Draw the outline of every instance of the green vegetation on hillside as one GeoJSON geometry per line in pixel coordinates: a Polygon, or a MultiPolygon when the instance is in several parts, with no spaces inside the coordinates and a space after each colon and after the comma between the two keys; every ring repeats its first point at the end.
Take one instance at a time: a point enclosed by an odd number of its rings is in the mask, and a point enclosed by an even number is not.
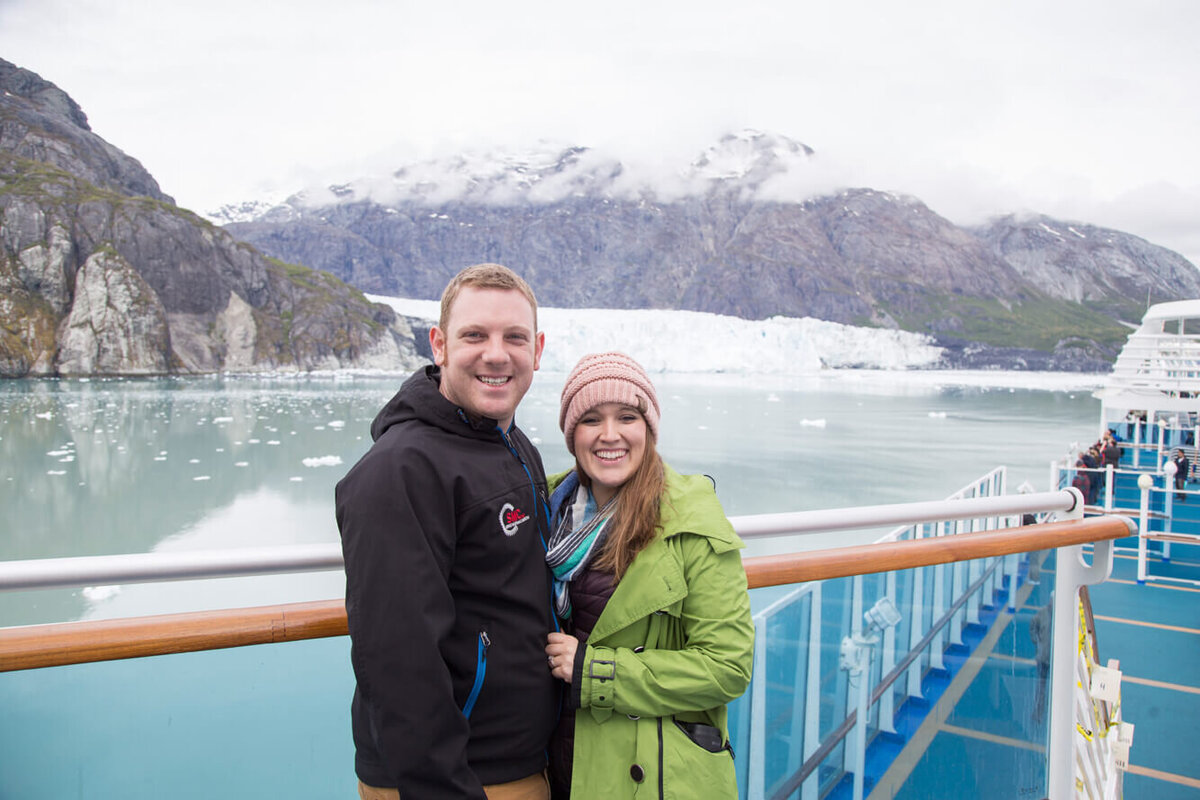
{"type": "Polygon", "coordinates": [[[1102,350],[1114,354],[1118,351],[1128,336],[1128,329],[1099,311],[1077,304],[1041,297],[1008,306],[998,300],[931,293],[926,296],[930,308],[926,313],[914,314],[891,308],[885,308],[905,330],[928,333],[933,332],[999,347],[1025,348],[1049,352],[1065,344],[1084,346],[1093,343],[1102,350]]]}

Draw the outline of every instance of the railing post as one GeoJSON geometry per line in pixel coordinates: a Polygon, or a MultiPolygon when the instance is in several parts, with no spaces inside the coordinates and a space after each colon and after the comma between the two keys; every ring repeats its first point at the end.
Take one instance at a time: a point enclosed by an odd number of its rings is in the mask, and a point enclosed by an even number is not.
{"type": "Polygon", "coordinates": [[[865,658],[866,666],[858,676],[858,687],[856,707],[856,723],[854,733],[854,745],[855,761],[853,775],[853,800],[863,800],[864,794],[866,732],[868,716],[869,687],[871,671],[871,664],[874,648],[870,647],[865,658]]]}
{"type": "MultiPolygon", "coordinates": [[[[1164,473],[1163,479],[1164,483],[1163,489],[1164,493],[1164,533],[1169,534],[1173,531],[1172,521],[1174,497],[1175,493],[1174,488],[1174,478],[1172,473],[1164,473]]],[[[1164,541],[1164,556],[1169,556],[1169,552],[1165,549],[1170,543],[1164,541]]],[[[1169,462],[1169,466],[1174,466],[1174,464],[1169,462]]]]}
{"type": "MultiPolygon", "coordinates": [[[[1080,642],[1079,587],[1101,582],[1112,572],[1113,541],[1105,540],[1094,544],[1092,564],[1084,563],[1082,545],[1058,548],[1056,552],[1056,575],[1054,599],[1054,629],[1051,680],[1050,748],[1047,759],[1049,767],[1048,784],[1048,800],[1069,800],[1075,797],[1075,677],[1077,652],[1080,642]]],[[[1082,497],[1075,510],[1064,514],[1064,519],[1081,519],[1083,514],[1082,497]]]]}
{"type": "MultiPolygon", "coordinates": [[[[924,581],[926,569],[920,568],[913,571],[912,600],[910,610],[909,651],[915,649],[925,635],[924,624],[924,608],[925,604],[924,581]]],[[[916,658],[908,670],[907,675],[906,694],[910,697],[922,697],[921,687],[922,667],[921,658],[916,658]]],[[[915,538],[924,538],[923,534],[926,530],[926,524],[921,524],[915,528],[915,538]]]]}
{"type": "MultiPolygon", "coordinates": [[[[932,619],[936,620],[941,618],[948,606],[945,597],[945,573],[946,565],[939,564],[934,567],[934,579],[932,619]]],[[[932,643],[930,653],[930,669],[945,670],[945,665],[943,655],[946,645],[946,630],[944,626],[938,628],[932,643]]],[[[947,535],[948,523],[937,523],[935,536],[947,535]]]]}
{"type": "MultiPolygon", "coordinates": [[[[817,582],[812,592],[812,600],[810,604],[808,667],[808,678],[806,682],[806,701],[803,754],[801,763],[806,762],[817,750],[820,744],[821,634],[822,604],[822,590],[823,582],[817,582]]],[[[801,791],[801,800],[817,800],[819,790],[820,770],[816,770],[804,781],[801,791]]]]}
{"type": "Polygon", "coordinates": [[[1141,420],[1135,417],[1134,425],[1133,448],[1133,466],[1136,470],[1140,465],[1141,435],[1141,420]]]}
{"type": "MultiPolygon", "coordinates": [[[[843,770],[856,774],[856,785],[866,753],[857,749],[860,742],[865,742],[866,716],[857,715],[853,737],[845,749],[843,760],[843,770]],[[859,732],[863,734],[860,741],[859,732]]],[[[848,636],[862,635],[864,622],[863,579],[861,575],[855,575],[851,581],[851,615],[849,625],[848,636]]],[[[848,717],[852,706],[850,692],[855,688],[854,672],[847,671],[847,685],[846,712],[848,717]]],[[[870,675],[870,660],[858,678],[860,692],[863,684],[869,683],[870,675]]],[[[857,696],[854,700],[854,709],[862,698],[857,696]]]]}
{"type": "MultiPolygon", "coordinates": [[[[948,602],[952,604],[957,602],[964,593],[965,589],[965,580],[963,576],[964,562],[956,561],[951,566],[952,571],[951,596],[948,602]]],[[[963,645],[962,635],[966,613],[965,606],[959,606],[952,616],[949,635],[951,645],[963,645]]],[[[961,533],[961,520],[951,523],[954,527],[954,534],[961,533]]]]}
{"type": "MultiPolygon", "coordinates": [[[[887,627],[883,633],[880,676],[888,674],[896,664],[896,627],[887,627]]],[[[894,719],[894,691],[889,688],[881,697],[878,704],[878,722],[880,730],[895,734],[894,719]]],[[[893,600],[897,596],[896,579],[896,571],[889,571],[885,577],[885,595],[893,600]]]]}
{"type": "Polygon", "coordinates": [[[1020,557],[1016,555],[1006,556],[1005,565],[1008,573],[1007,590],[1007,606],[1009,612],[1015,614],[1016,610],[1017,581],[1019,576],[1020,562],[1020,557]]]}
{"type": "MultiPolygon", "coordinates": [[[[967,603],[966,624],[979,624],[980,593],[971,593],[967,603]]],[[[979,560],[972,560],[966,563],[966,586],[974,585],[981,573],[982,565],[979,560]]],[[[975,531],[978,520],[973,518],[964,522],[967,534],[975,531]]]]}
{"type": "MultiPolygon", "coordinates": [[[[1172,520],[1174,496],[1175,492],[1174,483],[1175,466],[1173,462],[1168,461],[1163,472],[1164,513],[1163,532],[1168,534],[1172,532],[1172,520]]],[[[1169,563],[1171,555],[1171,542],[1163,539],[1162,546],[1162,560],[1164,564],[1169,563]]]]}
{"type": "Polygon", "coordinates": [[[1114,468],[1112,464],[1108,464],[1105,468],[1106,472],[1105,498],[1104,507],[1106,512],[1111,512],[1113,508],[1114,486],[1114,468]]]}
{"type": "Polygon", "coordinates": [[[1140,491],[1140,503],[1139,524],[1137,584],[1144,585],[1147,577],[1147,542],[1146,537],[1149,533],[1148,527],[1149,521],[1149,491],[1153,484],[1153,480],[1149,474],[1142,474],[1138,479],[1137,484],[1140,491]]]}
{"type": "Polygon", "coordinates": [[[1161,473],[1164,463],[1164,456],[1166,433],[1166,420],[1161,417],[1158,421],[1158,426],[1159,430],[1157,448],[1155,471],[1161,473]]]}

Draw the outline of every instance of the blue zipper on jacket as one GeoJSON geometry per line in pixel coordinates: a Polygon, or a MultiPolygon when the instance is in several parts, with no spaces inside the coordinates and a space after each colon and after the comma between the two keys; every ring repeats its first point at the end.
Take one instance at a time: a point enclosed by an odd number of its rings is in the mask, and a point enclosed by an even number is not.
{"type": "MultiPolygon", "coordinates": [[[[541,512],[546,520],[546,530],[549,530],[552,523],[548,504],[540,495],[527,465],[511,441],[507,433],[497,425],[497,429],[510,452],[522,467],[530,484],[535,501],[535,514],[539,513],[536,506],[541,505],[541,512]]],[[[550,614],[556,632],[561,632],[557,614],[555,608],[552,587],[550,599],[550,614]]],[[[545,554],[548,550],[548,545],[539,525],[539,536],[545,554]]]]}
{"type": "Polygon", "coordinates": [[[486,674],[487,660],[487,650],[491,643],[486,631],[480,631],[477,652],[477,663],[474,683],[463,709],[464,716],[469,719],[482,688],[486,674]]]}

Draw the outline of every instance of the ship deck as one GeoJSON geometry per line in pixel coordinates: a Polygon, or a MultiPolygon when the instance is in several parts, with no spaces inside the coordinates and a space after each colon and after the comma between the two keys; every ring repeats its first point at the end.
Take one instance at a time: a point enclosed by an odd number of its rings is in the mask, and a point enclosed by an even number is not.
{"type": "MultiPolygon", "coordinates": [[[[979,800],[1010,800],[1015,797],[1043,798],[1042,770],[1046,756],[1046,721],[1036,694],[1046,688],[1039,676],[1030,626],[1035,614],[1049,603],[1055,575],[1055,551],[1046,551],[1042,565],[1022,572],[1016,586],[1016,613],[1007,613],[1007,589],[981,612],[979,624],[967,626],[962,645],[947,648],[945,670],[931,670],[922,678],[921,697],[910,698],[895,714],[895,732],[878,733],[868,747],[864,798],[910,800],[941,796],[948,786],[979,800]],[[1006,779],[987,781],[979,776],[1002,771],[1006,779]]],[[[1149,528],[1155,532],[1170,531],[1170,540],[1150,539],[1147,549],[1147,579],[1139,582],[1138,539],[1117,539],[1111,577],[1088,590],[1099,665],[1115,660],[1123,675],[1120,687],[1121,718],[1136,728],[1122,787],[1124,800],[1178,800],[1200,798],[1200,760],[1194,754],[1200,738],[1200,490],[1200,483],[1188,482],[1184,502],[1160,492],[1151,494],[1149,528]]],[[[1110,512],[1139,518],[1140,493],[1128,448],[1114,482],[1110,512]]],[[[823,796],[829,800],[849,800],[854,796],[849,776],[844,776],[823,796]]],[[[1099,506],[1090,506],[1089,514],[1106,512],[1099,506]]]]}
{"type": "MultiPolygon", "coordinates": [[[[1126,799],[1180,800],[1200,797],[1200,760],[1194,751],[1200,739],[1200,587],[1161,581],[1138,584],[1136,554],[1120,550],[1115,558],[1112,578],[1090,590],[1097,642],[1102,662],[1111,658],[1119,660],[1122,672],[1121,699],[1125,719],[1135,725],[1135,736],[1124,781],[1126,799]]],[[[1175,544],[1169,563],[1155,556],[1153,569],[1200,580],[1200,546],[1175,544]]],[[[1200,497],[1192,498],[1200,507],[1200,497]]]]}

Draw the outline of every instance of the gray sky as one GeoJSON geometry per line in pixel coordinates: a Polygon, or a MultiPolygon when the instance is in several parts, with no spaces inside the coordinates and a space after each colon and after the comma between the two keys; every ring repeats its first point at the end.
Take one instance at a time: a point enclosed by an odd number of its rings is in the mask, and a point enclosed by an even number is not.
{"type": "Polygon", "coordinates": [[[954,222],[969,223],[1000,213],[1033,211],[1126,230],[1200,261],[1200,3],[1193,0],[1075,1],[871,0],[744,2],[621,0],[582,5],[536,0],[433,2],[204,0],[0,0],[0,55],[59,85],[82,106],[96,132],[142,162],[180,205],[199,211],[325,181],[345,180],[459,148],[520,147],[545,139],[596,147],[613,154],[684,165],[725,132],[747,127],[784,134],[814,148],[823,174],[839,176],[839,183],[913,194],[954,222]]]}

